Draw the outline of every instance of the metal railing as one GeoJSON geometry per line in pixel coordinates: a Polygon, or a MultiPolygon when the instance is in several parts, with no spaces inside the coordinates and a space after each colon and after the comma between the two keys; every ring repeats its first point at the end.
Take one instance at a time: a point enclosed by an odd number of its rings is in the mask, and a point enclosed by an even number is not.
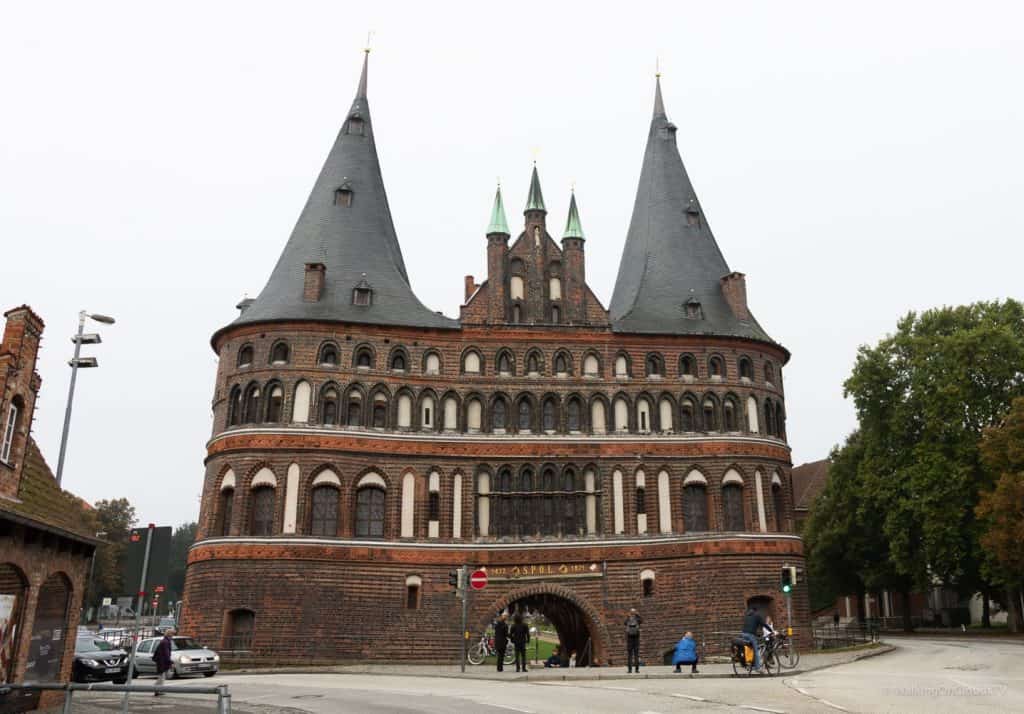
{"type": "Polygon", "coordinates": [[[155,685],[118,685],[106,683],[93,683],[89,684],[48,682],[26,682],[18,684],[0,684],[0,706],[4,703],[6,696],[12,692],[21,691],[61,691],[66,693],[62,710],[63,714],[68,714],[72,712],[74,692],[84,691],[121,693],[127,696],[132,692],[153,694],[154,693],[182,695],[217,695],[217,714],[231,714],[231,696],[228,685],[189,687],[180,686],[170,687],[155,685]]]}
{"type": "Polygon", "coordinates": [[[869,621],[864,623],[854,622],[836,625],[832,624],[814,626],[812,632],[815,648],[822,650],[844,648],[879,641],[879,630],[878,623],[874,621],[869,621]]]}

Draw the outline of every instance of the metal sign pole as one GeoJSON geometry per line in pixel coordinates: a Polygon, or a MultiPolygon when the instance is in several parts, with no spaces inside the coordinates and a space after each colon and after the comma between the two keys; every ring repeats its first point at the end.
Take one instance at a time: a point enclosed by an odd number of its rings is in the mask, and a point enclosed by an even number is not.
{"type": "Polygon", "coordinates": [[[462,673],[465,673],[465,666],[467,654],[466,649],[469,636],[467,629],[468,602],[469,588],[467,587],[469,574],[467,565],[463,565],[460,569],[459,585],[458,587],[462,600],[461,629],[462,640],[460,665],[462,673]]]}
{"type": "Polygon", "coordinates": [[[786,596],[787,614],[787,635],[791,637],[793,632],[792,625],[792,594],[787,592],[786,596]]]}
{"type": "MultiPolygon", "coordinates": [[[[151,544],[155,525],[149,523],[146,544],[138,593],[138,600],[135,615],[135,625],[132,637],[132,644],[126,682],[126,686],[130,688],[135,668],[135,662],[138,643],[138,635],[140,624],[140,614],[144,601],[151,544]]],[[[122,714],[127,714],[128,708],[129,691],[127,688],[124,693],[121,710],[122,714]]]]}

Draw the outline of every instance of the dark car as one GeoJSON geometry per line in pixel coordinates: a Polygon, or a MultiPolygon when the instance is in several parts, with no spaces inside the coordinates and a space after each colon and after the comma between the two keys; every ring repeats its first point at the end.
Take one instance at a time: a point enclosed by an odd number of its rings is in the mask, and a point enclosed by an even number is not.
{"type": "Polygon", "coordinates": [[[118,684],[126,682],[128,667],[128,655],[124,650],[115,648],[111,643],[90,633],[77,637],[72,670],[72,681],[81,683],[111,681],[118,684]]]}

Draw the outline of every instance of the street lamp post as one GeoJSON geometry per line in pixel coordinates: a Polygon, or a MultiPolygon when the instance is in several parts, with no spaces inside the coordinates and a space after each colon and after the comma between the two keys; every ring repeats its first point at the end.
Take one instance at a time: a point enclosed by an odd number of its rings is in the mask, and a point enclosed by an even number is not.
{"type": "MultiPolygon", "coordinates": [[[[83,603],[81,624],[87,624],[87,616],[89,604],[89,600],[93,595],[93,590],[95,563],[98,544],[94,549],[92,556],[88,582],[83,603]]],[[[100,531],[95,534],[96,538],[106,537],[107,532],[100,531]]]]}
{"type": "Polygon", "coordinates": [[[60,446],[56,477],[57,485],[61,485],[73,400],[78,368],[94,368],[99,366],[96,357],[80,357],[81,344],[97,344],[102,343],[99,334],[95,333],[84,334],[84,327],[87,318],[105,324],[111,325],[115,323],[115,318],[96,313],[91,314],[80,310],[79,317],[78,333],[71,338],[75,346],[73,359],[68,363],[72,369],[71,377],[60,446]]]}

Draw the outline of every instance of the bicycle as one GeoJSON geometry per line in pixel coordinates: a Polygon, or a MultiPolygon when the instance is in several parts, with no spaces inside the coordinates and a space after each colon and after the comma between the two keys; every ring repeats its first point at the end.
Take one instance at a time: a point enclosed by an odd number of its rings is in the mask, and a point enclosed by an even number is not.
{"type": "Polygon", "coordinates": [[[800,659],[800,655],[790,637],[784,633],[779,633],[777,636],[778,640],[773,647],[777,658],[783,668],[792,669],[798,665],[800,659]]]}
{"type": "MultiPolygon", "coordinates": [[[[732,654],[731,659],[735,676],[739,676],[744,673],[748,676],[752,676],[756,670],[752,649],[748,659],[747,651],[751,649],[751,645],[745,640],[741,638],[737,638],[732,641],[731,650],[732,654]]],[[[776,655],[774,646],[763,641],[759,641],[757,645],[759,652],[763,671],[770,676],[777,674],[781,671],[781,663],[776,655]]]]}
{"type": "MultiPolygon", "coordinates": [[[[485,633],[476,644],[469,648],[467,655],[467,661],[474,666],[483,664],[487,656],[497,656],[497,651],[494,641],[494,637],[485,633]]],[[[510,643],[506,649],[503,661],[505,665],[512,665],[515,661],[515,653],[514,648],[510,643]]]]}

